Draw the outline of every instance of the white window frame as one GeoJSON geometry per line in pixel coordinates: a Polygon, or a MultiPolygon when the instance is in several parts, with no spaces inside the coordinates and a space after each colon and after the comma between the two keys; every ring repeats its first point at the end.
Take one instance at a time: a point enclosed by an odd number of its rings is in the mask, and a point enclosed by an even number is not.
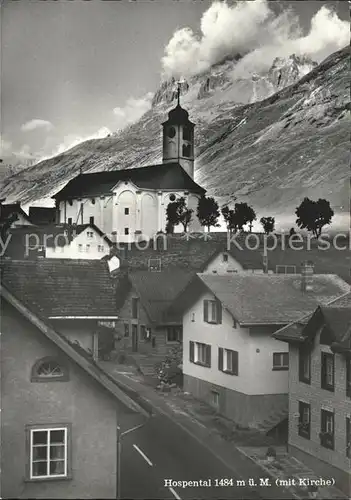
{"type": "Polygon", "coordinates": [[[333,434],[334,433],[333,420],[333,415],[328,413],[326,416],[326,429],[325,429],[327,433],[333,434]]]}
{"type": "Polygon", "coordinates": [[[289,367],[289,353],[287,352],[274,352],[273,355],[273,369],[281,369],[281,370],[290,368],[289,367]],[[280,363],[279,364],[275,364],[275,359],[278,357],[280,361],[280,363]],[[284,357],[286,357],[287,355],[288,363],[286,364],[284,364],[284,357]]]}
{"type": "Polygon", "coordinates": [[[223,370],[232,373],[233,371],[233,357],[234,351],[229,349],[224,349],[223,352],[223,370]],[[229,361],[230,359],[230,363],[229,361]]]}
{"type": "Polygon", "coordinates": [[[30,449],[30,479],[34,480],[45,479],[68,477],[68,428],[63,426],[61,427],[53,427],[33,428],[29,429],[29,437],[30,441],[29,445],[30,449]],[[47,449],[47,456],[46,460],[41,460],[47,462],[47,474],[39,476],[37,475],[33,475],[33,464],[39,461],[33,461],[33,448],[41,446],[46,446],[44,445],[33,445],[33,435],[37,432],[47,432],[47,441],[46,445],[47,449]],[[51,434],[51,431],[64,431],[64,441],[62,445],[64,448],[64,458],[56,460],[50,460],[50,450],[51,442],[50,438],[51,434]],[[54,461],[64,461],[64,474],[50,474],[50,463],[54,461]]]}
{"type": "Polygon", "coordinates": [[[94,233],[91,231],[87,231],[87,236],[89,239],[93,239],[94,233]]]}
{"type": "Polygon", "coordinates": [[[216,301],[214,300],[209,300],[208,303],[208,322],[211,323],[216,323],[217,325],[218,317],[218,306],[216,301]]]}
{"type": "Polygon", "coordinates": [[[220,399],[220,395],[218,391],[213,391],[215,390],[211,391],[211,397],[212,397],[211,401],[212,405],[216,408],[219,408],[220,399]]]}
{"type": "Polygon", "coordinates": [[[89,253],[90,249],[90,244],[86,244],[86,253],[89,253]]]}
{"type": "Polygon", "coordinates": [[[83,245],[82,244],[78,244],[78,250],[79,252],[83,252],[83,245]]]}
{"type": "Polygon", "coordinates": [[[206,344],[202,343],[195,342],[194,345],[194,361],[195,363],[204,364],[206,363],[206,344]]]}
{"type": "Polygon", "coordinates": [[[333,358],[332,358],[328,356],[326,359],[325,373],[326,375],[325,380],[327,385],[332,386],[334,386],[334,365],[333,358]]]}

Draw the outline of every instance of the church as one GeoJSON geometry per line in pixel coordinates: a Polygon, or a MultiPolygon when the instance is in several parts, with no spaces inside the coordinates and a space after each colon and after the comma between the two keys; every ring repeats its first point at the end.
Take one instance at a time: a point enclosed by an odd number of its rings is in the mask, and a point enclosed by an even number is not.
{"type": "Polygon", "coordinates": [[[62,224],[94,224],[105,234],[114,236],[114,240],[120,242],[131,242],[151,239],[159,232],[166,232],[166,212],[168,204],[181,197],[185,198],[188,207],[194,211],[188,231],[197,232],[203,229],[195,214],[199,199],[206,191],[194,181],[194,123],[190,122],[188,112],[180,106],[178,88],[177,106],[168,113],[168,119],[163,124],[163,158],[161,164],[147,166],[136,168],[85,174],[80,174],[73,179],[61,190],[53,196],[58,212],[58,221],[62,224]]]}

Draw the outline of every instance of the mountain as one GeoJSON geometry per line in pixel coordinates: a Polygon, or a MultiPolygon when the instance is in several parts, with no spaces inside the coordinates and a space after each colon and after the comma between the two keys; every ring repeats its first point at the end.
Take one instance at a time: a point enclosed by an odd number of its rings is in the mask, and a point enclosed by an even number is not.
{"type": "MultiPolygon", "coordinates": [[[[328,198],[337,213],[346,213],[349,205],[349,115],[350,105],[349,82],[349,47],[331,55],[318,66],[310,60],[292,55],[287,59],[276,58],[270,70],[264,74],[239,76],[236,70],[240,66],[241,55],[213,67],[210,71],[182,83],[181,103],[189,112],[191,120],[196,123],[196,147],[195,180],[223,203],[235,198],[253,205],[259,215],[275,215],[281,218],[291,215],[304,196],[328,198]]],[[[0,182],[1,196],[7,196],[9,201],[16,199],[25,203],[51,196],[79,172],[80,167],[85,172],[131,168],[160,162],[162,153],[161,124],[166,118],[166,114],[174,105],[174,81],[170,80],[162,83],[154,98],[152,107],[138,122],[107,138],[87,141],[53,158],[43,161],[0,182]]]]}

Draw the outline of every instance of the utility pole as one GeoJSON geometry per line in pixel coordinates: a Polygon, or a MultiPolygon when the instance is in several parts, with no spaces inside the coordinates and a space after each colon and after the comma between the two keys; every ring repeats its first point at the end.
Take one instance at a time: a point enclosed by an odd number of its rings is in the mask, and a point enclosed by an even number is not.
{"type": "Polygon", "coordinates": [[[117,456],[116,477],[116,500],[121,500],[121,445],[121,438],[127,434],[132,432],[142,427],[146,424],[146,422],[127,430],[122,433],[120,432],[121,430],[118,424],[117,425],[117,456]]]}

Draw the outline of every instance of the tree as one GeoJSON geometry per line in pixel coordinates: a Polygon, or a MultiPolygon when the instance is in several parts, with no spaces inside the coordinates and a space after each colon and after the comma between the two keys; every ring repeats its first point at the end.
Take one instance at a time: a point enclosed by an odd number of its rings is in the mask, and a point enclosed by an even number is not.
{"type": "Polygon", "coordinates": [[[209,232],[211,227],[219,227],[218,220],[220,215],[219,208],[218,204],[213,197],[202,196],[199,201],[197,208],[197,216],[202,226],[207,227],[209,232]]]}
{"type": "Polygon", "coordinates": [[[322,229],[325,225],[329,225],[335,212],[330,208],[330,202],[324,199],[319,198],[318,201],[313,201],[306,197],[305,197],[299,207],[297,207],[295,213],[297,217],[296,222],[299,228],[309,230],[317,238],[321,235],[322,229]]]}
{"type": "Polygon", "coordinates": [[[222,214],[226,223],[228,229],[230,233],[234,232],[235,234],[238,230],[242,230],[244,225],[248,223],[250,224],[250,232],[252,229],[252,223],[256,218],[256,214],[253,208],[246,203],[236,203],[233,210],[228,208],[227,206],[222,209],[222,214]]]}
{"type": "Polygon", "coordinates": [[[269,235],[268,234],[274,231],[275,223],[275,218],[273,217],[262,217],[260,220],[260,222],[263,227],[265,234],[269,235]]]}
{"type": "Polygon", "coordinates": [[[188,208],[184,197],[182,197],[177,200],[168,204],[166,211],[167,222],[166,227],[166,233],[173,233],[174,229],[178,224],[182,224],[184,232],[187,232],[188,227],[192,219],[193,210],[188,208]]]}

